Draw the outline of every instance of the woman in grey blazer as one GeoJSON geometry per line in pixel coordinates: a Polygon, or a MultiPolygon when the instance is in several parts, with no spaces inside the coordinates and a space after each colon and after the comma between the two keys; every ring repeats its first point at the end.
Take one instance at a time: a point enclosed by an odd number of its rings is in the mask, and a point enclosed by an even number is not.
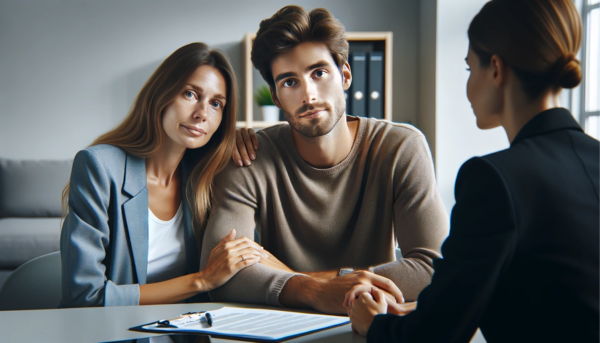
{"type": "Polygon", "coordinates": [[[267,256],[261,247],[247,238],[235,239],[235,229],[212,251],[206,269],[199,270],[199,246],[210,203],[210,191],[213,177],[223,169],[231,155],[234,143],[237,100],[237,84],[234,71],[226,57],[202,43],[192,43],[177,50],[160,65],[141,90],[129,114],[119,126],[98,138],[92,145],[75,156],[70,182],[63,194],[63,204],[69,203],[61,234],[62,281],[63,292],[62,307],[111,306],[166,303],[208,300],[205,292],[223,284],[237,272],[267,256]]]}

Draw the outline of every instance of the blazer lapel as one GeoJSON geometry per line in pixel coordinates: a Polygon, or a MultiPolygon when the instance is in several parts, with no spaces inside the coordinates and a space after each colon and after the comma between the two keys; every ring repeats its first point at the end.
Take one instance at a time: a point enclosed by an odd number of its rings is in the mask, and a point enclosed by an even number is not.
{"type": "Polygon", "coordinates": [[[187,273],[194,273],[199,271],[199,266],[200,262],[198,242],[192,226],[193,216],[187,197],[187,190],[186,188],[188,179],[193,167],[192,163],[188,163],[185,156],[181,163],[181,176],[182,198],[182,202],[184,229],[184,235],[186,251],[187,273]]]}
{"type": "Polygon", "coordinates": [[[135,266],[136,277],[139,284],[145,284],[147,279],[148,253],[148,192],[146,182],[146,176],[145,159],[137,157],[127,154],[124,186],[123,191],[132,197],[123,204],[123,210],[135,266]]]}

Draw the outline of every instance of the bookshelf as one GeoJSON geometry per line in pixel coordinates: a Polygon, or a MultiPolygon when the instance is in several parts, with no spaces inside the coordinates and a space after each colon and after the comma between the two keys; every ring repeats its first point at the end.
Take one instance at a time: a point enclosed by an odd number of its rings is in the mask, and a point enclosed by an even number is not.
{"type": "MultiPolygon", "coordinates": [[[[392,64],[393,36],[392,32],[346,32],[346,38],[350,45],[350,50],[352,51],[353,46],[363,46],[370,45],[374,51],[382,51],[384,56],[384,73],[383,86],[384,90],[383,99],[384,120],[392,121],[392,64]]],[[[252,128],[262,128],[279,123],[277,122],[267,122],[254,120],[254,69],[251,60],[251,55],[252,43],[256,34],[255,32],[247,32],[244,36],[242,40],[243,47],[242,51],[243,71],[243,120],[238,120],[236,124],[237,128],[243,127],[252,128]]]]}

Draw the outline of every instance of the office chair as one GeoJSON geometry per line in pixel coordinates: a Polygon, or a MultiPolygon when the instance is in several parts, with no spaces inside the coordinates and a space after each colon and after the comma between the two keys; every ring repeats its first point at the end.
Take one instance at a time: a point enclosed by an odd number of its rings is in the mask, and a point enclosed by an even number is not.
{"type": "Polygon", "coordinates": [[[0,290],[0,310],[14,310],[47,309],[58,308],[60,302],[62,298],[61,281],[61,263],[60,252],[54,252],[33,259],[20,266],[6,279],[0,290]]]}

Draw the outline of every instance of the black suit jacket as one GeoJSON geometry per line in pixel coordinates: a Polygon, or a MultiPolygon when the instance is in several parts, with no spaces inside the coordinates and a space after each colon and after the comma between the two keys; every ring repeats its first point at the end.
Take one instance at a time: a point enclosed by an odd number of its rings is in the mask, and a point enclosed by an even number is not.
{"type": "Polygon", "coordinates": [[[488,342],[599,342],[599,229],[600,225],[599,182],[599,142],[585,134],[566,109],[557,108],[542,112],[525,125],[515,138],[509,149],[467,161],[458,172],[455,188],[456,203],[452,211],[450,235],[442,246],[443,258],[434,261],[434,273],[431,284],[419,295],[417,309],[411,314],[401,317],[393,315],[376,315],[368,333],[368,342],[469,342],[478,326],[488,342]]]}

